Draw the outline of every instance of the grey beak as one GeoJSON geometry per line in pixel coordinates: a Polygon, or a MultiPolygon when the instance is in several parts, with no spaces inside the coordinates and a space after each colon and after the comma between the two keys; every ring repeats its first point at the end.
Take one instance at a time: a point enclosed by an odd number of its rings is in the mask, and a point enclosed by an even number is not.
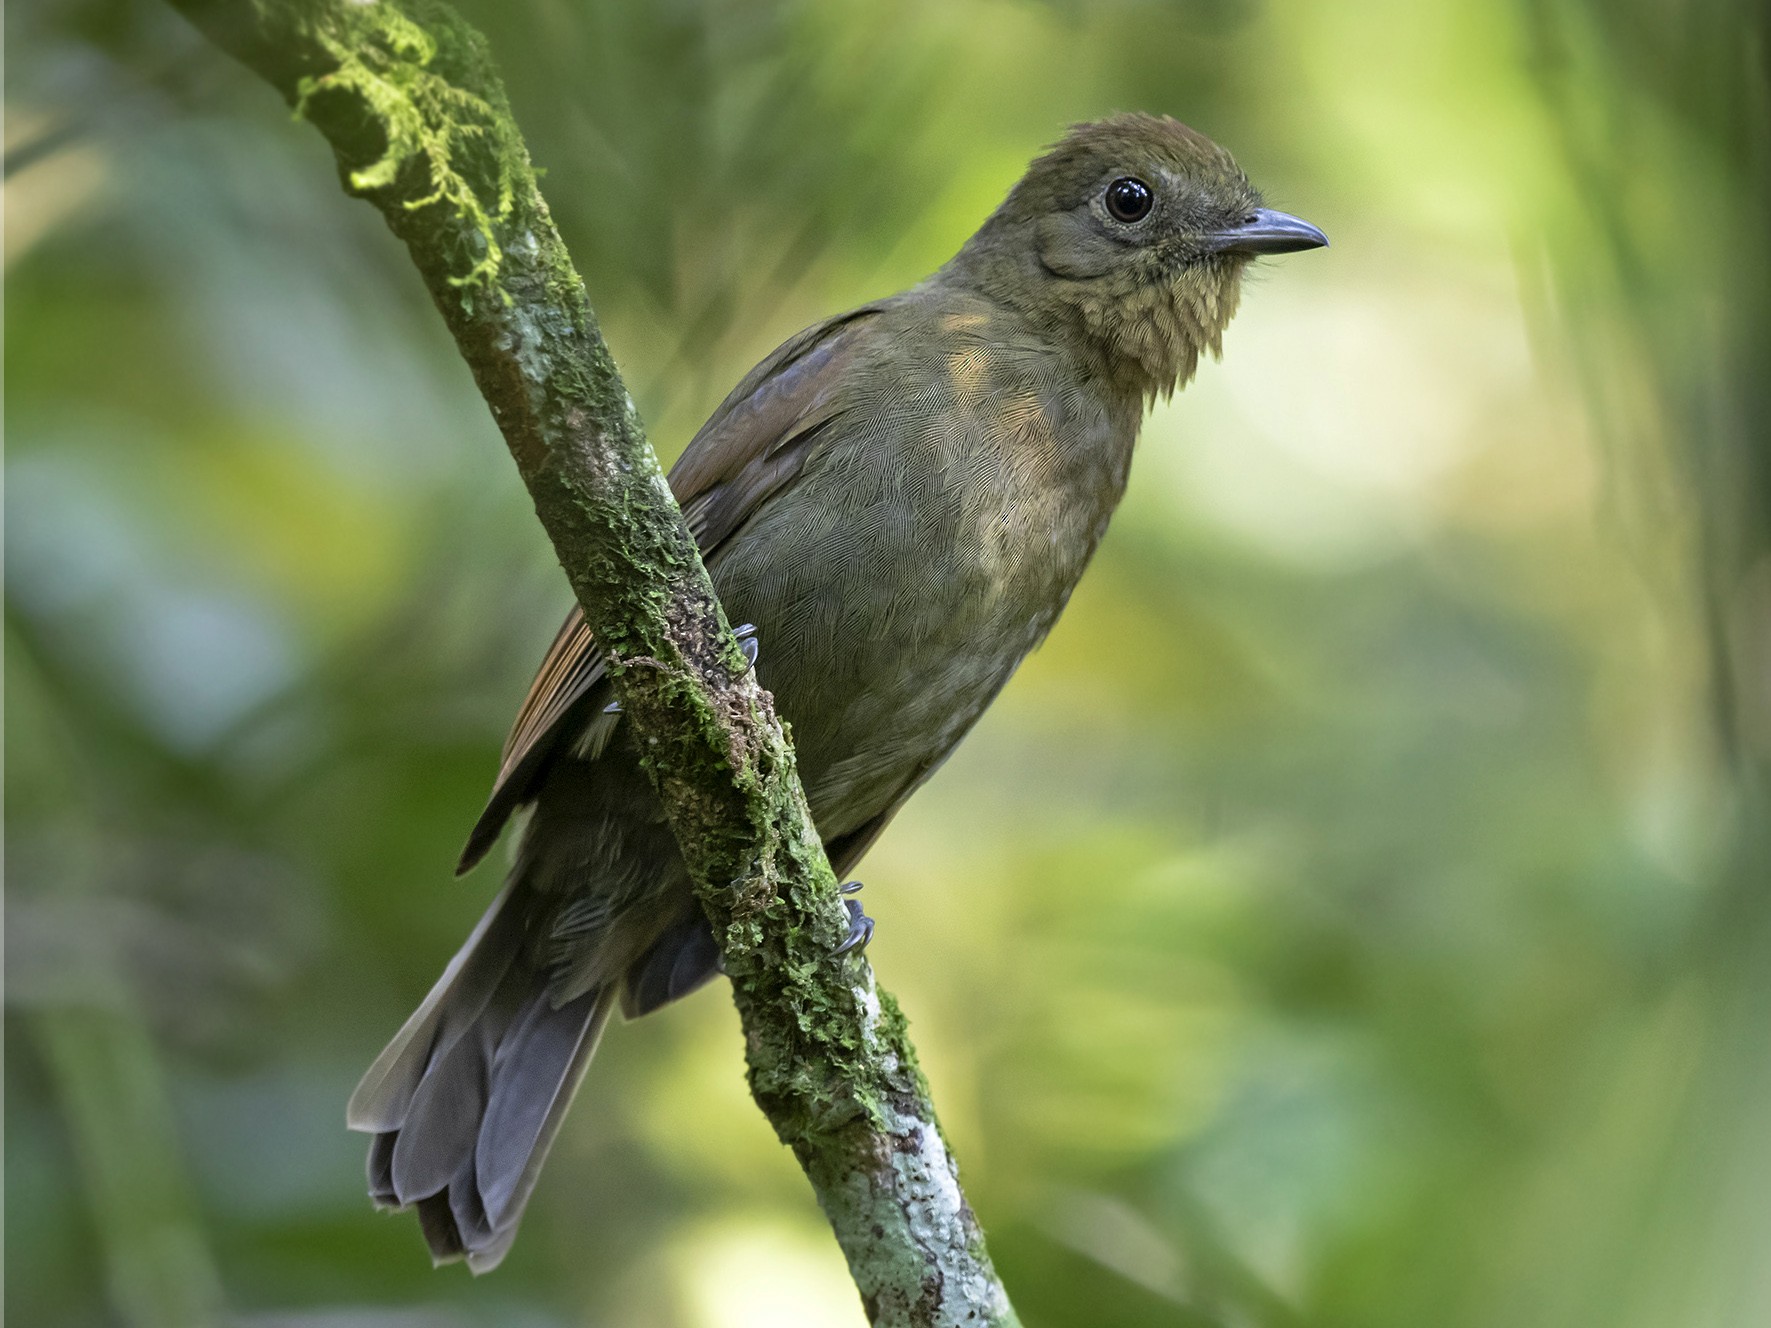
{"type": "Polygon", "coordinates": [[[1329,240],[1321,230],[1300,218],[1271,209],[1259,208],[1250,213],[1237,225],[1211,236],[1211,252],[1245,255],[1267,255],[1294,252],[1328,246],[1329,240]]]}

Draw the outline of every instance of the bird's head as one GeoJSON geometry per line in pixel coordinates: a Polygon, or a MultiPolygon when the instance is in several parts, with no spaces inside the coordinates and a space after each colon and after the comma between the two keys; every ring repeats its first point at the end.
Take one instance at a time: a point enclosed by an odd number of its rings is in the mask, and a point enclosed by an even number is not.
{"type": "Polygon", "coordinates": [[[1126,113],[1076,127],[1031,166],[1009,196],[955,259],[951,270],[1062,335],[1076,335],[1113,375],[1147,395],[1166,392],[1190,379],[1202,351],[1216,354],[1238,300],[1242,272],[1252,257],[1319,247],[1329,242],[1319,229],[1295,217],[1269,209],[1229,153],[1203,135],[1170,118],[1126,113]]]}

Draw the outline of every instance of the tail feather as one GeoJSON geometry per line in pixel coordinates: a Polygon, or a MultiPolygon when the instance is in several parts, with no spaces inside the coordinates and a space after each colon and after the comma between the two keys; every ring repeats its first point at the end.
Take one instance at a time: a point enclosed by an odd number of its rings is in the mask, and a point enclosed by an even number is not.
{"type": "Polygon", "coordinates": [[[548,1151],[617,999],[613,987],[601,987],[555,1007],[546,978],[522,953],[523,931],[507,887],[417,1012],[373,1065],[353,1095],[348,1114],[350,1127],[375,1134],[368,1156],[369,1194],[382,1208],[414,1207],[436,1263],[465,1259],[475,1273],[495,1268],[507,1252],[548,1151]]]}
{"type": "MultiPolygon", "coordinates": [[[[505,1240],[496,1258],[488,1265],[481,1265],[498,1234],[486,1214],[484,1205],[475,1185],[475,1163],[472,1148],[463,1153],[458,1169],[446,1189],[419,1202],[421,1210],[427,1203],[435,1210],[439,1226],[449,1224],[445,1243],[448,1249],[460,1248],[471,1269],[477,1272],[496,1264],[510,1240],[505,1240]]],[[[448,1259],[433,1246],[433,1262],[440,1263],[448,1259]]],[[[509,1234],[514,1238],[515,1226],[513,1222],[509,1234]]]]}
{"type": "Polygon", "coordinates": [[[467,1258],[467,1248],[461,1237],[461,1229],[452,1211],[446,1193],[421,1200],[415,1205],[421,1231],[431,1252],[434,1264],[438,1266],[467,1258]]]}
{"type": "Polygon", "coordinates": [[[489,1063],[501,1030],[489,1010],[468,1034],[456,1040],[444,1056],[433,1060],[426,1070],[395,1141],[391,1170],[394,1193],[401,1204],[409,1204],[447,1188],[459,1169],[462,1157],[474,1151],[489,1094],[489,1063]]]}
{"type": "Polygon", "coordinates": [[[401,1206],[394,1190],[392,1178],[392,1155],[398,1132],[377,1133],[372,1140],[367,1162],[369,1196],[376,1207],[385,1210],[397,1210],[401,1206]]]}
{"type": "Polygon", "coordinates": [[[475,1180],[486,1214],[495,1226],[525,1205],[539,1169],[596,1048],[613,1003],[596,990],[554,1009],[546,1000],[535,1003],[500,1046],[494,1063],[493,1080],[475,1150],[475,1180]]]}
{"type": "Polygon", "coordinates": [[[507,907],[514,885],[506,884],[428,994],[361,1079],[347,1106],[347,1126],[354,1130],[376,1133],[399,1130],[429,1067],[448,1055],[453,1042],[473,1025],[503,981],[521,947],[522,927],[516,909],[507,907]]]}

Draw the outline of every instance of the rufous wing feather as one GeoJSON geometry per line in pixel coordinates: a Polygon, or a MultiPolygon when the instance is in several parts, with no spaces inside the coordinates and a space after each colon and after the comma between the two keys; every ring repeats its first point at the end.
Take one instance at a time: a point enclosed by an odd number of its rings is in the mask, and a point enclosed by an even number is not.
{"type": "MultiPolygon", "coordinates": [[[[670,483],[706,561],[715,566],[721,547],[768,498],[785,488],[799,473],[822,432],[843,411],[847,369],[878,308],[871,304],[812,326],[784,343],[734,389],[697,434],[670,473],[670,483]]],[[[606,684],[606,661],[578,607],[574,605],[546,655],[509,733],[492,793],[464,848],[457,870],[464,873],[483,859],[513,812],[531,798],[538,779],[563,742],[574,742],[614,698],[606,684]]]]}

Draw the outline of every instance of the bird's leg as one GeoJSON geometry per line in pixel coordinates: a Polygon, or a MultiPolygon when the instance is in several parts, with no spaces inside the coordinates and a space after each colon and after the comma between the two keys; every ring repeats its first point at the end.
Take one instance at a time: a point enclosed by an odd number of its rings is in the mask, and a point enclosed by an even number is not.
{"type": "MultiPolygon", "coordinates": [[[[853,950],[864,950],[874,934],[875,921],[865,914],[859,901],[848,897],[844,902],[850,921],[850,928],[844,940],[833,952],[839,957],[853,950]]],[[[864,886],[858,881],[850,881],[840,886],[840,892],[847,897],[859,892],[864,886]]]]}

